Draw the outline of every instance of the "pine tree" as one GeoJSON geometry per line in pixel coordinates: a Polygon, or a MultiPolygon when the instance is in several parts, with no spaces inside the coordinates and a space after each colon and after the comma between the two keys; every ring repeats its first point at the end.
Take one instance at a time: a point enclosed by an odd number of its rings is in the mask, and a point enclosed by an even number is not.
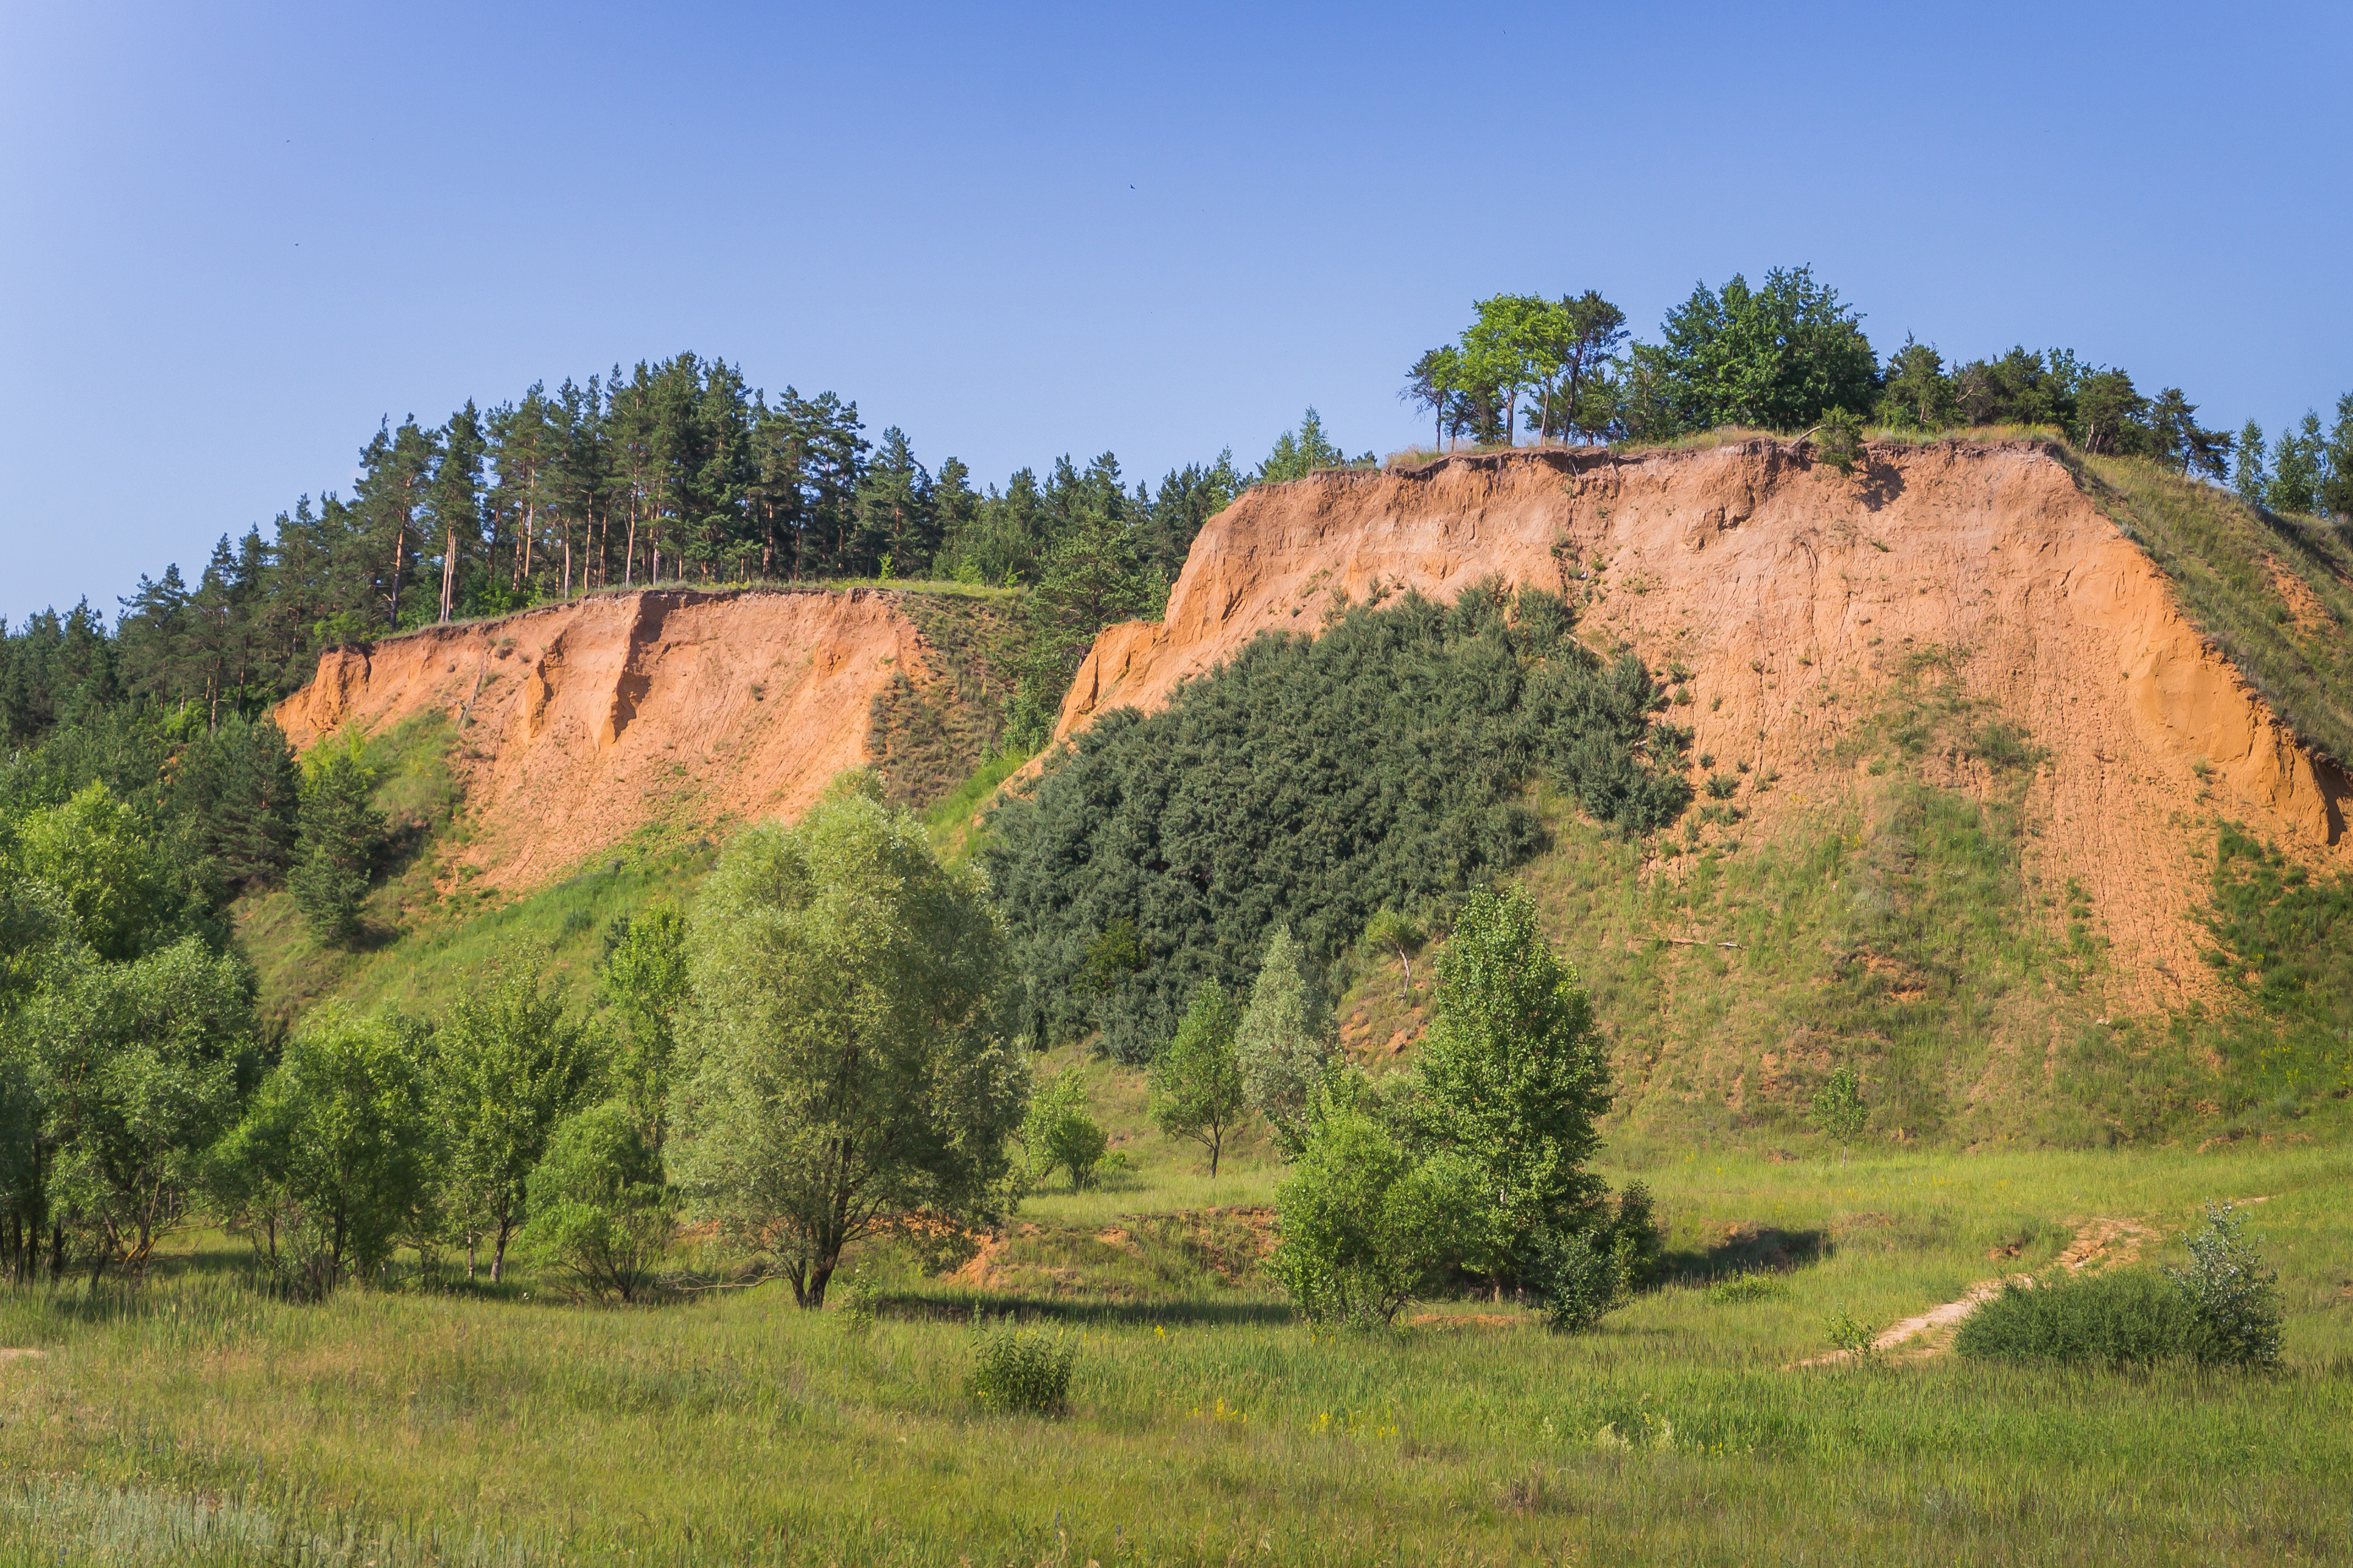
{"type": "Polygon", "coordinates": [[[2252,418],[2244,424],[2238,438],[2232,484],[2239,497],[2252,506],[2263,505],[2267,481],[2265,468],[2265,438],[2261,426],[2252,418]]]}
{"type": "Polygon", "coordinates": [[[298,907],[322,942],[340,946],[353,945],[361,931],[362,909],[385,827],[384,816],[373,805],[374,776],[359,759],[355,745],[329,743],[315,752],[302,784],[299,810],[298,858],[289,883],[298,907]]]}

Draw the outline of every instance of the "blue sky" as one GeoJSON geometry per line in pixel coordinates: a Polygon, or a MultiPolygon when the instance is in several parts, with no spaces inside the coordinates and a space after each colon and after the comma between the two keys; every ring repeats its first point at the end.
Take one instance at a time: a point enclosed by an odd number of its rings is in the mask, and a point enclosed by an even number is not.
{"type": "Polygon", "coordinates": [[[2353,388],[2351,8],[2316,5],[1218,7],[596,7],[96,5],[6,7],[0,40],[0,616],[116,597],[170,561],[199,566],[213,540],[350,479],[354,454],[383,415],[421,416],[686,348],[737,362],[754,384],[854,397],[873,433],[897,423],[928,463],[960,455],[982,478],[1113,449],[1134,479],[1230,447],[1254,461],[1310,402],[1349,450],[1398,448],[1419,426],[1395,395],[1404,364],[1461,327],[1476,295],[1600,289],[1645,331],[1697,281],[1806,261],[1859,308],[1883,353],[1910,331],[1957,356],[2054,342],[2189,394],[2210,423],[2277,425],[2353,388]]]}

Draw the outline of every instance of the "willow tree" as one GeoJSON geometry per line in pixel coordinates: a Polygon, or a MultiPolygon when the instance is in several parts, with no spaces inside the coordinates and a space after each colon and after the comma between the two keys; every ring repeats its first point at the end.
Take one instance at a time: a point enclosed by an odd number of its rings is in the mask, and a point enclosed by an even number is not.
{"type": "Polygon", "coordinates": [[[846,1247],[910,1218],[965,1226],[991,1219],[1008,1167],[1007,1139],[1021,1121],[1029,1075],[997,1026],[1008,966],[1005,940],[977,883],[938,864],[918,824],[860,795],[836,795],[789,830],[766,824],[748,830],[727,849],[698,902],[691,939],[696,1006],[681,1041],[686,1059],[672,1100],[670,1167],[696,1210],[741,1244],[775,1259],[804,1308],[819,1308],[846,1247]]]}

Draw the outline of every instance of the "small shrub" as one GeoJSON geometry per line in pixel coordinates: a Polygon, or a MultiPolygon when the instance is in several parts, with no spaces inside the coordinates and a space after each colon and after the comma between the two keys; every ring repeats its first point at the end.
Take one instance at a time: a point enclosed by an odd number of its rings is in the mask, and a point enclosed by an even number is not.
{"type": "Polygon", "coordinates": [[[2217,1363],[2269,1368],[2277,1364],[2281,1351],[2282,1302],[2275,1271],[2265,1270],[2253,1243],[2242,1235],[2243,1216],[2228,1205],[2206,1206],[2204,1226],[2188,1239],[2190,1265],[2185,1269],[2167,1268],[2167,1279],[2190,1304],[2202,1329],[2201,1358],[2217,1363]]]}
{"type": "Polygon", "coordinates": [[[1706,782],[1706,790],[1711,798],[1720,800],[1731,797],[1737,790],[1737,779],[1722,773],[1713,773],[1706,782]]]}
{"type": "Polygon", "coordinates": [[[977,1407],[995,1413],[1027,1412],[1052,1416],[1067,1410],[1069,1386],[1078,1346],[1061,1335],[1019,1330],[1007,1323],[981,1331],[976,1345],[974,1367],[966,1386],[967,1395],[977,1407]]]}
{"type": "Polygon", "coordinates": [[[1710,1302],[1716,1305],[1737,1305],[1778,1297],[1787,1291],[1784,1283],[1772,1276],[1762,1272],[1746,1271],[1716,1281],[1708,1288],[1707,1296],[1710,1302]]]}
{"type": "Polygon", "coordinates": [[[1827,1320],[1824,1337],[1831,1347],[1859,1360],[1875,1357],[1877,1331],[1874,1327],[1842,1311],[1827,1320]]]}
{"type": "Polygon", "coordinates": [[[846,1289],[837,1298],[840,1330],[845,1337],[854,1342],[862,1342],[871,1336],[878,1318],[877,1296],[871,1283],[854,1270],[846,1289]]]}
{"type": "Polygon", "coordinates": [[[1607,1247],[1596,1245],[1595,1232],[1575,1234],[1551,1247],[1543,1258],[1541,1282],[1543,1307],[1548,1326],[1556,1331],[1573,1333],[1589,1331],[1624,1300],[1625,1289],[1620,1272],[1607,1247]]]}

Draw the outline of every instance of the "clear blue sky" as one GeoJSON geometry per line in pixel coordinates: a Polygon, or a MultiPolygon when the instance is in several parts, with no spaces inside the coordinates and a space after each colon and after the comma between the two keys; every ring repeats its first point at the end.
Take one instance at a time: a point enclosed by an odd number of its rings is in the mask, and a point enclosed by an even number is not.
{"type": "Polygon", "coordinates": [[[17,0],[0,28],[0,615],[115,595],[312,492],[348,488],[355,453],[384,414],[438,421],[458,405],[687,348],[736,361],[754,384],[854,397],[873,432],[897,423],[930,465],[956,454],[985,481],[1058,455],[1116,451],[1133,479],[1231,447],[1251,461],[1312,402],[1349,450],[1398,448],[1419,428],[1395,395],[1405,363],[1461,326],[1474,295],[1599,288],[1645,331],[1697,281],[1807,261],[1862,310],[1883,353],[1912,331],[1954,356],[2056,343],[2189,393],[2209,423],[2277,425],[2353,388],[2353,9],[2339,5],[1232,6],[946,7],[47,5],[17,0]]]}

